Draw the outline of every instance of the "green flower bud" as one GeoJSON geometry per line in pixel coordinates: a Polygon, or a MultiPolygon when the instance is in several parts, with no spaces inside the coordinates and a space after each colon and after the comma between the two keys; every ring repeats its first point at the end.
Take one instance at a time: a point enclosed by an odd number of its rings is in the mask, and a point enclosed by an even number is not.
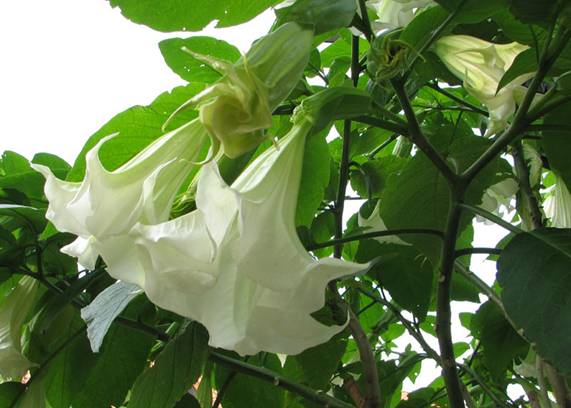
{"type": "Polygon", "coordinates": [[[401,75],[407,70],[412,58],[415,54],[415,50],[407,43],[396,38],[399,34],[400,30],[392,31],[376,38],[372,44],[367,57],[367,70],[374,81],[377,82],[388,80],[401,75]]]}
{"type": "Polygon", "coordinates": [[[235,158],[256,147],[265,137],[265,130],[272,125],[271,113],[290,93],[301,78],[312,48],[313,32],[300,26],[292,21],[281,26],[275,31],[257,41],[246,55],[234,65],[190,52],[196,58],[203,60],[224,75],[220,80],[187,102],[175,113],[188,106],[198,106],[200,120],[211,136],[213,147],[211,157],[215,155],[221,146],[224,154],[231,158],[235,158]]]}

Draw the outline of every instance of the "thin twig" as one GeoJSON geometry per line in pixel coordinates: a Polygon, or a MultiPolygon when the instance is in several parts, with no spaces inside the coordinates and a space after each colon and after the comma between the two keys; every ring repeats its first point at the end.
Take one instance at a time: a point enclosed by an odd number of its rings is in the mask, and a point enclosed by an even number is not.
{"type": "Polygon", "coordinates": [[[358,241],[366,239],[389,236],[400,235],[422,234],[427,235],[433,235],[442,239],[443,235],[442,231],[430,229],[392,229],[394,230],[379,231],[355,235],[345,237],[307,246],[306,249],[311,251],[332,246],[349,242],[358,241]]]}
{"type": "Polygon", "coordinates": [[[311,388],[301,384],[298,384],[272,371],[265,368],[249,364],[240,360],[237,360],[215,351],[212,351],[209,356],[210,360],[217,364],[225,366],[233,370],[262,380],[273,384],[303,397],[309,401],[328,407],[335,408],[354,408],[351,405],[336,399],[324,393],[317,392],[311,388]]]}

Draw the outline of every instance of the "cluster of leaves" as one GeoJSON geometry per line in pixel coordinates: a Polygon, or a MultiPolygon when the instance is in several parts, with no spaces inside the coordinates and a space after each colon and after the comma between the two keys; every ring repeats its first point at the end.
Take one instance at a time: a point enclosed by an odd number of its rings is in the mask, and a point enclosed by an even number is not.
{"type": "MultiPolygon", "coordinates": [[[[41,400],[53,407],[207,407],[346,407],[365,404],[372,407],[458,407],[456,387],[470,406],[491,407],[539,406],[543,392],[552,391],[561,407],[569,405],[568,377],[571,373],[571,274],[571,230],[549,228],[541,209],[541,189],[551,183],[553,171],[571,188],[571,139],[569,134],[571,45],[565,44],[553,55],[549,53],[567,32],[570,12],[557,1],[513,1],[443,0],[419,13],[397,36],[410,53],[387,78],[370,78],[365,62],[373,36],[363,0],[299,0],[277,11],[276,24],[295,21],[315,27],[315,47],[302,80],[285,103],[276,110],[271,133],[279,137],[290,128],[289,116],[302,99],[325,88],[360,88],[366,97],[344,98],[322,119],[324,131],[335,137],[312,137],[307,142],[296,221],[300,238],[319,258],[341,254],[345,259],[374,264],[366,275],[343,281],[343,297],[365,336],[346,330],[327,343],[285,359],[265,352],[247,358],[207,347],[208,335],[200,325],[159,309],[130,286],[117,283],[106,274],[104,265],[93,271],[79,271],[75,260],[58,251],[75,237],[55,230],[45,219],[44,180],[21,155],[5,151],[0,163],[0,297],[8,294],[23,274],[39,280],[42,290],[26,324],[24,354],[36,364],[27,383],[14,379],[0,384],[0,407],[37,407],[41,400]],[[496,43],[515,41],[531,47],[517,58],[499,86],[524,73],[538,72],[528,86],[531,97],[544,92],[543,101],[516,114],[511,127],[494,139],[484,139],[487,113],[429,49],[439,35],[469,34],[496,43]],[[472,222],[476,212],[510,229],[510,234],[488,253],[498,254],[498,282],[490,288],[469,270],[473,236],[472,222]],[[488,188],[509,178],[518,180],[517,209],[511,224],[478,208],[488,188]],[[461,313],[461,323],[471,334],[469,341],[452,343],[448,338],[451,301],[464,301],[480,305],[476,313],[461,313]],[[445,367],[442,377],[436,374],[433,383],[402,398],[403,381],[416,379],[427,358],[445,367]],[[343,210],[348,182],[363,206],[343,227],[343,210]],[[363,355],[363,342],[371,350],[381,401],[368,401],[370,362],[363,355]],[[389,240],[362,223],[376,211],[389,230],[400,231],[389,240]],[[525,161],[524,143],[540,153],[540,164],[525,161]],[[518,384],[526,393],[516,402],[507,395],[508,386],[518,384]],[[539,167],[540,183],[529,183],[532,166],[539,167]],[[440,350],[431,349],[429,338],[439,338],[440,350]],[[415,345],[400,346],[406,333],[415,345]],[[356,37],[349,27],[365,33],[356,37]]],[[[51,154],[37,154],[31,162],[48,166],[59,178],[76,181],[84,177],[86,153],[105,135],[120,133],[101,148],[100,158],[107,169],[115,169],[163,133],[162,126],[175,109],[221,76],[181,48],[233,62],[241,55],[231,44],[210,37],[194,36],[161,41],[160,49],[168,66],[189,84],[160,95],[149,106],[135,106],[115,116],[88,140],[73,167],[51,154]]],[[[220,27],[244,23],[280,1],[273,0],[192,1],[111,0],[128,19],[161,31],[198,31],[215,19],[220,27]]],[[[251,155],[220,163],[224,178],[232,181],[250,159],[251,155]]],[[[168,124],[173,130],[197,115],[188,109],[168,124]]],[[[329,306],[316,318],[328,319],[335,307],[329,306]]]]}

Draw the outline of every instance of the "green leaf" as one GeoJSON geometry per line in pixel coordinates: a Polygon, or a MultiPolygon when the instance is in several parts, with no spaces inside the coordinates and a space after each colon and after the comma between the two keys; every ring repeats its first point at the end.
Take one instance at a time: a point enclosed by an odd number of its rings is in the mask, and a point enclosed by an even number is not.
{"type": "Polygon", "coordinates": [[[45,331],[52,323],[65,309],[72,301],[92,284],[96,280],[102,275],[104,271],[102,268],[89,273],[76,280],[64,291],[60,294],[53,295],[46,301],[42,305],[36,317],[35,328],[41,332],[45,331]]]}
{"type": "Polygon", "coordinates": [[[449,14],[449,12],[440,6],[435,6],[427,9],[418,14],[403,30],[399,38],[401,40],[412,46],[418,50],[430,36],[436,26],[443,23],[449,14]]]}
{"type": "Polygon", "coordinates": [[[538,56],[536,48],[530,48],[517,55],[513,63],[503,76],[500,81],[497,88],[497,92],[507,85],[512,81],[518,77],[525,74],[531,73],[536,71],[538,67],[538,56]]]}
{"type": "Polygon", "coordinates": [[[479,303],[480,301],[479,294],[480,292],[478,288],[476,288],[474,284],[465,277],[459,273],[455,273],[452,275],[451,286],[451,299],[457,301],[467,301],[475,303],[479,303]]]}
{"type": "Polygon", "coordinates": [[[72,405],[84,408],[96,408],[121,405],[128,391],[137,377],[144,368],[147,362],[147,356],[155,339],[134,329],[116,325],[109,330],[102,347],[101,352],[97,355],[95,363],[87,374],[87,379],[82,388],[82,392],[76,395],[72,405]]]}
{"type": "Polygon", "coordinates": [[[26,158],[12,151],[5,151],[1,158],[1,166],[6,174],[0,176],[0,188],[5,189],[14,189],[19,191],[32,198],[42,198],[44,182],[41,174],[32,169],[26,158]]]}
{"type": "Polygon", "coordinates": [[[288,356],[284,366],[284,375],[289,378],[303,384],[305,384],[313,388],[326,391],[330,386],[330,381],[333,375],[337,370],[340,361],[347,347],[347,339],[339,335],[325,343],[309,349],[295,356],[288,356]]]}
{"type": "Polygon", "coordinates": [[[135,23],[144,24],[156,30],[165,32],[180,31],[199,31],[213,21],[218,20],[217,27],[226,27],[243,23],[253,18],[268,8],[280,2],[280,0],[227,0],[223,1],[199,0],[110,0],[111,6],[120,8],[123,15],[135,23]]]}
{"type": "Polygon", "coordinates": [[[400,171],[406,164],[408,160],[394,156],[387,156],[379,159],[371,160],[364,163],[358,169],[351,172],[350,179],[352,188],[363,198],[379,198],[385,188],[390,175],[400,171]]]}
{"type": "Polygon", "coordinates": [[[356,258],[358,262],[369,261],[373,258],[379,258],[372,270],[370,275],[379,282],[381,286],[389,291],[391,298],[403,308],[410,311],[421,320],[425,318],[430,304],[433,282],[433,269],[431,263],[413,247],[404,245],[379,243],[373,240],[367,240],[360,243],[356,258]],[[362,255],[366,253],[366,258],[362,255]]]}
{"type": "Polygon", "coordinates": [[[0,385],[0,406],[5,407],[10,407],[19,395],[23,393],[25,389],[25,385],[18,382],[5,382],[0,385]]]}
{"type": "MultiPolygon", "coordinates": [[[[253,377],[242,375],[236,375],[228,386],[221,405],[225,408],[241,408],[264,407],[283,407],[284,393],[283,389],[253,377]]],[[[279,360],[277,356],[273,354],[260,353],[247,359],[248,364],[251,364],[264,367],[277,373],[282,373],[282,368],[279,360]]],[[[217,365],[216,368],[216,380],[217,388],[221,387],[226,381],[231,372],[222,367],[217,365]]]]}
{"type": "Polygon", "coordinates": [[[513,360],[517,358],[525,358],[529,347],[528,343],[520,337],[507,320],[500,309],[493,303],[489,301],[482,305],[471,320],[471,330],[474,335],[479,338],[482,349],[485,364],[496,379],[502,379],[505,375],[506,370],[510,369],[514,364],[513,360]]]}
{"type": "Polygon", "coordinates": [[[330,159],[328,146],[325,138],[325,134],[312,135],[307,139],[303,161],[302,174],[301,182],[298,197],[298,203],[296,213],[296,225],[304,225],[308,226],[312,223],[314,216],[322,201],[330,178],[330,159]]]}
{"type": "Polygon", "coordinates": [[[184,39],[175,38],[164,40],[159,43],[159,47],[167,65],[177,74],[183,79],[189,82],[211,83],[220,78],[221,74],[216,71],[204,62],[197,59],[187,52],[183,51],[183,47],[193,52],[233,63],[237,61],[240,57],[240,53],[238,49],[225,41],[210,37],[202,36],[196,36],[184,39]]]}
{"type": "MultiPolygon", "coordinates": [[[[93,135],[87,141],[75,162],[73,167],[68,176],[69,181],[81,181],[85,172],[85,156],[102,138],[118,132],[118,135],[105,143],[99,153],[100,160],[107,170],[112,171],[126,162],[154,140],[164,133],[161,129],[169,116],[181,105],[204,88],[204,84],[191,84],[186,86],[174,88],[171,92],[166,92],[160,95],[148,106],[135,106],[115,116],[93,135]]],[[[188,110],[182,112],[173,119],[169,129],[174,129],[189,121],[197,116],[196,111],[188,110]]]]}
{"type": "Polygon", "coordinates": [[[98,352],[105,336],[115,318],[125,309],[132,299],[139,295],[143,291],[136,285],[124,282],[118,281],[101,292],[97,296],[90,304],[81,310],[81,316],[87,325],[87,333],[93,352],[98,352]]]}
{"type": "Polygon", "coordinates": [[[546,31],[540,27],[522,23],[522,22],[516,19],[514,15],[507,10],[505,10],[493,16],[493,20],[499,25],[503,33],[510,39],[519,43],[539,48],[543,43],[547,35],[546,31]]]}
{"type": "MultiPolygon", "coordinates": [[[[443,231],[445,227],[447,214],[450,206],[450,192],[447,182],[428,158],[423,153],[417,153],[408,163],[401,172],[393,174],[388,180],[381,201],[380,214],[388,229],[407,228],[425,228],[443,231]]],[[[488,147],[490,142],[482,138],[472,136],[458,138],[449,145],[445,157],[448,163],[452,164],[457,172],[463,171],[479,157],[488,147]]],[[[465,202],[474,205],[480,204],[484,191],[490,186],[497,182],[497,175],[505,161],[501,159],[495,159],[481,172],[471,185],[465,197],[465,202]]],[[[411,243],[429,257],[434,266],[439,264],[441,241],[431,236],[407,235],[399,237],[405,241],[411,243]]],[[[464,230],[471,222],[472,216],[466,215],[462,218],[460,231],[464,230]]],[[[440,127],[441,135],[451,134],[448,127],[440,127]]],[[[446,145],[446,140],[434,139],[437,145],[446,145]]]]}
{"type": "Polygon", "coordinates": [[[339,0],[335,1],[325,0],[298,0],[290,6],[279,9],[276,13],[278,17],[278,24],[282,24],[288,21],[294,21],[300,24],[307,25],[314,27],[315,34],[321,34],[336,29],[349,26],[356,12],[356,2],[352,0],[339,0]]]}
{"type": "Polygon", "coordinates": [[[43,212],[33,207],[9,204],[0,204],[0,222],[3,216],[9,217],[17,221],[21,225],[26,227],[36,235],[40,234],[43,229],[44,229],[47,222],[43,212]]]}
{"type": "Polygon", "coordinates": [[[187,393],[176,403],[175,408],[201,408],[201,406],[198,400],[190,394],[187,393]]]}
{"type": "Polygon", "coordinates": [[[507,3],[508,0],[483,1],[479,0],[435,0],[437,2],[449,11],[453,12],[459,8],[461,9],[457,14],[454,20],[457,23],[469,24],[478,23],[506,9],[507,3]]]}
{"type": "Polygon", "coordinates": [[[571,374],[571,355],[569,351],[571,344],[571,303],[568,298],[571,291],[571,230],[546,228],[529,233],[522,233],[515,236],[502,252],[498,264],[498,281],[503,289],[501,295],[506,311],[517,327],[522,329],[525,337],[534,344],[538,353],[564,374],[571,374]]]}
{"type": "Polygon", "coordinates": [[[559,2],[551,0],[536,0],[532,1],[526,0],[508,0],[509,8],[513,15],[524,23],[533,24],[540,24],[547,25],[552,21],[558,8],[559,2]]]}
{"type": "Polygon", "coordinates": [[[202,373],[208,354],[208,334],[202,326],[196,323],[191,323],[166,345],[164,349],[156,358],[152,367],[148,367],[137,379],[133,387],[128,408],[169,408],[174,406],[194,384],[202,373]]]}
{"type": "MultiPolygon", "coordinates": [[[[567,188],[571,190],[571,163],[568,152],[571,151],[571,139],[568,133],[556,131],[543,131],[542,145],[545,153],[549,161],[551,168],[565,181],[567,188]]],[[[544,123],[547,125],[567,125],[569,122],[569,114],[571,107],[571,103],[567,103],[545,116],[544,123]]]]}
{"type": "Polygon", "coordinates": [[[33,156],[32,163],[39,164],[43,165],[49,168],[52,172],[55,175],[59,178],[64,179],[69,171],[71,170],[71,166],[67,162],[61,158],[55,155],[48,153],[38,153],[33,156]]]}

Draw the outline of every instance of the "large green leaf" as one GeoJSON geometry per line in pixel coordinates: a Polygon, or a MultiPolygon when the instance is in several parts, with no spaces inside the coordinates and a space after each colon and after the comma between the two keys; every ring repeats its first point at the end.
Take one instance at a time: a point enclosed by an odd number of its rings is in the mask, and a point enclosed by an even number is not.
{"type": "Polygon", "coordinates": [[[183,47],[193,52],[218,59],[225,60],[232,63],[237,61],[240,57],[240,53],[238,49],[225,41],[210,37],[202,36],[196,36],[185,39],[175,38],[160,41],[159,46],[162,54],[168,66],[183,79],[189,82],[195,82],[210,83],[216,81],[222,75],[208,65],[183,50],[183,47]]]}
{"type": "Polygon", "coordinates": [[[44,184],[43,177],[37,172],[32,169],[27,159],[17,153],[10,151],[5,151],[1,158],[1,167],[5,174],[0,174],[0,188],[4,189],[8,188],[17,190],[23,193],[28,197],[39,198],[43,197],[43,188],[44,184]]]}
{"type": "Polygon", "coordinates": [[[482,305],[472,319],[471,324],[472,333],[480,339],[484,360],[486,365],[495,378],[502,379],[505,375],[505,371],[513,367],[515,358],[524,359],[529,347],[528,343],[524,340],[519,335],[506,319],[501,310],[493,303],[489,301],[482,305]]]}
{"type": "MultiPolygon", "coordinates": [[[[550,165],[563,179],[571,191],[571,160],[569,160],[569,153],[571,150],[571,140],[569,133],[557,131],[543,131],[542,144],[550,165]]],[[[571,103],[567,103],[547,115],[544,121],[546,125],[567,125],[569,122],[569,114],[571,107],[571,103]]]]}
{"type": "MultiPolygon", "coordinates": [[[[424,155],[418,152],[408,163],[400,173],[395,173],[389,178],[381,200],[380,214],[388,229],[407,228],[425,228],[443,231],[445,227],[447,214],[450,207],[450,192],[446,181],[429,159],[424,155]]],[[[456,171],[463,171],[479,157],[488,147],[490,142],[484,139],[472,136],[459,138],[453,141],[447,149],[440,149],[445,153],[447,161],[453,165],[456,171]]],[[[465,197],[465,202],[474,205],[480,205],[484,190],[499,181],[497,175],[505,163],[504,159],[495,159],[484,169],[472,183],[465,197]]],[[[439,265],[441,242],[433,236],[408,235],[400,237],[405,241],[410,242],[427,255],[434,265],[439,265]]],[[[471,220],[470,216],[464,216],[461,223],[461,231],[468,226],[471,220]]],[[[442,135],[447,135],[451,130],[447,127],[441,127],[442,135]]],[[[447,141],[443,140],[438,142],[445,146],[447,141]]]]}
{"type": "Polygon", "coordinates": [[[300,383],[305,384],[315,389],[328,390],[332,376],[336,371],[340,361],[346,349],[348,340],[340,335],[336,336],[326,343],[317,346],[309,349],[297,355],[288,357],[284,366],[284,375],[289,378],[300,383]]]}
{"type": "Polygon", "coordinates": [[[458,10],[454,21],[458,23],[477,23],[482,21],[505,9],[507,5],[507,0],[482,1],[480,0],[435,0],[441,5],[449,11],[454,12],[458,10]]]}
{"type": "Polygon", "coordinates": [[[511,12],[520,20],[525,23],[531,23],[547,25],[553,20],[554,15],[557,10],[559,3],[558,1],[550,0],[535,0],[531,1],[527,0],[507,0],[511,12]]]}
{"type": "Polygon", "coordinates": [[[546,228],[529,233],[522,233],[515,236],[502,252],[498,266],[498,280],[502,288],[502,299],[508,314],[514,323],[533,344],[540,355],[563,373],[571,375],[571,355],[568,351],[571,347],[571,304],[570,300],[571,286],[571,230],[546,228]]]}
{"type": "MultiPolygon", "coordinates": [[[[204,88],[204,84],[190,84],[186,86],[174,88],[171,92],[166,92],[160,95],[148,106],[135,106],[120,113],[113,118],[89,138],[76,160],[72,169],[68,176],[68,180],[75,181],[81,180],[85,172],[85,155],[91,149],[103,138],[117,132],[119,134],[105,143],[99,153],[102,164],[110,171],[115,169],[122,165],[154,140],[164,133],[161,129],[170,115],[181,105],[204,88]]],[[[174,129],[197,116],[195,111],[187,110],[176,116],[169,125],[169,129],[174,129]]]]}
{"type": "Polygon", "coordinates": [[[339,0],[335,1],[327,0],[298,0],[290,6],[277,10],[278,22],[283,23],[287,21],[295,21],[301,24],[313,26],[316,34],[319,34],[339,28],[346,27],[351,23],[355,14],[357,2],[350,0],[339,0]]]}
{"type": "Polygon", "coordinates": [[[208,335],[205,329],[197,323],[191,323],[179,334],[165,346],[164,350],[157,356],[152,367],[148,367],[137,379],[133,387],[128,408],[169,408],[174,406],[192,386],[201,374],[208,355],[208,335]]]}
{"type": "Polygon", "coordinates": [[[296,212],[296,225],[311,225],[315,213],[320,205],[330,178],[330,159],[328,146],[324,134],[310,136],[306,143],[302,171],[302,176],[298,198],[298,202],[296,212]]]}
{"type": "MultiPolygon", "coordinates": [[[[220,366],[216,366],[216,382],[218,389],[224,384],[228,384],[224,397],[221,405],[225,408],[241,408],[264,407],[283,407],[285,393],[282,388],[277,387],[272,384],[253,377],[242,375],[236,375],[231,381],[227,383],[228,376],[232,372],[220,366]]],[[[281,374],[283,370],[277,356],[273,354],[260,353],[256,355],[248,358],[247,363],[264,367],[277,373],[281,374]]]]}
{"type": "Polygon", "coordinates": [[[134,329],[116,325],[110,329],[102,345],[101,352],[96,355],[96,360],[93,366],[89,371],[85,383],[82,388],[82,392],[76,395],[72,405],[84,408],[96,408],[121,405],[133,383],[145,366],[147,361],[147,356],[155,339],[134,329]]]}
{"type": "Polygon", "coordinates": [[[156,30],[165,32],[180,31],[199,31],[213,21],[218,20],[217,27],[226,27],[246,22],[270,7],[280,2],[280,0],[227,0],[223,1],[201,0],[110,0],[111,6],[120,8],[123,15],[135,23],[144,24],[156,30]]]}
{"type": "Polygon", "coordinates": [[[510,67],[503,76],[500,81],[497,89],[498,91],[515,79],[521,75],[531,73],[537,70],[538,64],[538,54],[537,49],[531,48],[524,51],[517,56],[514,61],[510,67]]]}
{"type": "Polygon", "coordinates": [[[373,240],[369,240],[361,242],[355,259],[360,262],[366,262],[374,258],[378,258],[370,274],[384,288],[390,293],[392,299],[405,309],[410,311],[421,320],[426,316],[430,304],[433,282],[433,267],[429,261],[413,247],[402,245],[385,243],[381,244],[373,240]]]}

